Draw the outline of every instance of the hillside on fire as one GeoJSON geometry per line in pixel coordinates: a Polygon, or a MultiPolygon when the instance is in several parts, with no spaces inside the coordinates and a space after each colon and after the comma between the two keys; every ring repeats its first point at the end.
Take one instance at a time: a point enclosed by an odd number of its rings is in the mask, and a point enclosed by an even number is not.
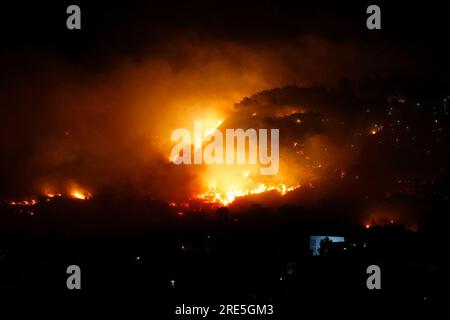
{"type": "MultiPolygon", "coordinates": [[[[124,172],[118,170],[111,175],[103,176],[105,168],[94,170],[97,161],[85,146],[78,143],[75,132],[69,135],[63,134],[53,142],[60,148],[53,161],[40,164],[41,170],[22,171],[11,177],[16,185],[22,184],[21,193],[5,195],[3,205],[13,217],[3,215],[2,219],[30,219],[30,224],[39,222],[42,209],[45,214],[57,210],[51,206],[72,205],[79,209],[70,209],[71,215],[80,215],[80,222],[89,219],[89,228],[102,228],[113,220],[135,220],[144,225],[167,220],[171,216],[189,214],[207,215],[224,205],[237,214],[255,205],[261,205],[274,209],[286,204],[315,209],[331,201],[349,205],[352,209],[339,218],[351,220],[354,225],[365,225],[373,219],[391,221],[417,231],[419,221],[426,215],[429,198],[436,185],[448,182],[448,164],[449,132],[446,100],[408,95],[408,88],[386,86],[381,90],[374,81],[355,83],[343,78],[335,87],[330,88],[290,86],[267,90],[245,98],[231,106],[228,115],[220,119],[217,129],[224,132],[228,128],[280,128],[280,170],[275,176],[261,176],[253,165],[173,165],[163,152],[149,156],[139,164],[135,163],[124,172]],[[142,211],[137,205],[135,213],[129,205],[134,202],[143,204],[142,211]],[[122,211],[118,205],[108,209],[113,202],[123,203],[122,211]],[[54,162],[67,152],[71,157],[54,162]],[[84,213],[83,210],[92,210],[99,205],[97,212],[84,213]]],[[[121,158],[114,162],[112,150],[104,154],[112,170],[123,168],[121,158]]],[[[56,145],[48,145],[32,151],[38,155],[49,154],[56,145]]],[[[54,218],[64,225],[65,209],[56,216],[49,215],[44,219],[50,223],[54,218]]],[[[67,219],[68,225],[73,226],[73,221],[67,219]]],[[[37,164],[27,161],[29,167],[37,164]]]]}
{"type": "Polygon", "coordinates": [[[431,3],[373,2],[231,1],[73,1],[3,2],[0,34],[0,301],[18,300],[28,311],[35,300],[49,311],[55,306],[68,306],[58,317],[78,309],[99,304],[104,312],[126,306],[127,315],[141,308],[148,319],[245,318],[252,312],[253,319],[302,319],[308,314],[320,319],[323,313],[364,316],[380,312],[383,319],[392,315],[392,307],[400,310],[403,319],[417,308],[448,301],[450,280],[450,199],[450,56],[448,12],[444,5],[431,3]]]}

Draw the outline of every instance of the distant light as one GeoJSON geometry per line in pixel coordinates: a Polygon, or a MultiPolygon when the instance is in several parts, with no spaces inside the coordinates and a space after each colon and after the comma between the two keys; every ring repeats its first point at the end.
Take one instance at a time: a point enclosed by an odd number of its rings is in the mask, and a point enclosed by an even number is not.
{"type": "Polygon", "coordinates": [[[367,229],[371,228],[370,227],[370,224],[366,224],[365,227],[367,229]]]}
{"type": "Polygon", "coordinates": [[[175,280],[170,280],[170,284],[172,288],[174,288],[176,283],[175,280]]]}
{"type": "Polygon", "coordinates": [[[136,259],[138,261],[142,258],[139,256],[137,256],[136,259]]]}

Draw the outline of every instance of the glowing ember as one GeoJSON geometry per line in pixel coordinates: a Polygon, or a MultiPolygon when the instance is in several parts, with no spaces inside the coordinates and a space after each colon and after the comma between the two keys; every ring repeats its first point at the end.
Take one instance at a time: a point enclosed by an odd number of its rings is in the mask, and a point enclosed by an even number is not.
{"type": "Polygon", "coordinates": [[[13,206],[32,206],[37,204],[38,202],[37,200],[33,199],[29,200],[23,200],[9,201],[8,203],[13,206]]]}
{"type": "MultiPolygon", "coordinates": [[[[67,194],[58,193],[50,192],[44,192],[39,196],[43,198],[39,200],[33,198],[24,200],[11,200],[6,202],[12,206],[24,207],[27,206],[34,206],[38,204],[42,201],[49,202],[57,198],[60,198],[64,196],[70,198],[82,200],[87,200],[92,198],[92,194],[84,190],[78,186],[73,186],[68,190],[67,194]]],[[[30,215],[35,214],[31,211],[29,211],[30,215]]]]}
{"type": "Polygon", "coordinates": [[[383,126],[381,125],[375,124],[370,130],[370,134],[373,135],[375,135],[379,133],[383,128],[383,126]]]}
{"type": "Polygon", "coordinates": [[[63,195],[60,193],[49,193],[45,195],[47,198],[51,198],[60,197],[63,195]]]}

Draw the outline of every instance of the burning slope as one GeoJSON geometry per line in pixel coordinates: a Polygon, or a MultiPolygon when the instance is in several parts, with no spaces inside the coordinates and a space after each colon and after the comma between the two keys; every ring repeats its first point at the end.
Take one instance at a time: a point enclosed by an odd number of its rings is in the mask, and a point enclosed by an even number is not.
{"type": "Polygon", "coordinates": [[[219,204],[223,206],[227,206],[233,202],[238,198],[256,194],[259,194],[267,192],[274,191],[278,192],[280,195],[284,195],[288,192],[292,191],[300,187],[300,185],[294,186],[289,188],[282,184],[275,186],[268,186],[264,184],[260,184],[258,188],[254,189],[236,190],[232,185],[226,193],[221,192],[216,190],[215,186],[211,186],[210,190],[208,192],[198,195],[197,199],[203,200],[207,203],[219,204]]]}
{"type": "Polygon", "coordinates": [[[24,198],[20,200],[10,200],[6,202],[12,206],[24,207],[29,206],[33,206],[37,205],[42,201],[48,202],[60,198],[64,198],[78,200],[90,200],[93,196],[87,189],[82,187],[75,183],[71,182],[66,188],[66,192],[61,193],[53,191],[56,190],[48,185],[48,184],[43,187],[42,192],[37,196],[32,197],[24,198]]]}
{"type": "MultiPolygon", "coordinates": [[[[290,169],[291,179],[285,174],[270,176],[262,176],[258,169],[258,164],[246,165],[226,162],[227,164],[202,165],[196,174],[204,183],[192,198],[202,202],[224,206],[228,206],[238,198],[256,194],[274,191],[283,196],[287,193],[300,187],[299,177],[290,169]]],[[[219,135],[221,144],[221,156],[228,154],[228,139],[224,143],[224,132],[230,129],[230,125],[238,125],[245,127],[251,126],[251,130],[265,129],[267,124],[253,113],[251,121],[245,116],[238,113],[231,115],[227,121],[219,120],[197,121],[197,128],[194,124],[194,139],[189,139],[189,143],[179,153],[172,150],[169,160],[175,164],[183,166],[186,171],[193,165],[190,159],[192,154],[202,153],[204,147],[208,148],[208,143],[214,143],[219,135]],[[188,163],[183,161],[185,151],[189,152],[188,163]],[[202,124],[206,123],[205,129],[202,124]]],[[[244,151],[237,143],[238,138],[234,137],[232,145],[234,149],[234,158],[239,157],[238,153],[243,152],[246,160],[250,158],[251,141],[244,137],[245,145],[244,151]]],[[[278,121],[297,112],[297,108],[289,108],[293,111],[283,115],[277,110],[273,117],[278,121]]],[[[254,146],[261,153],[262,145],[254,146]]],[[[221,163],[225,163],[224,158],[220,158],[221,163]]],[[[214,148],[214,155],[219,151],[214,148]]],[[[279,163],[278,152],[276,162],[279,163]]]]}
{"type": "Polygon", "coordinates": [[[182,202],[192,199],[219,206],[228,206],[239,198],[258,194],[273,193],[284,195],[317,180],[346,172],[346,153],[332,138],[337,123],[317,106],[329,105],[330,96],[325,90],[291,87],[265,91],[245,99],[226,110],[223,106],[226,102],[220,99],[215,102],[210,97],[207,107],[197,106],[172,117],[166,117],[163,123],[156,123],[154,128],[129,133],[121,123],[131,120],[123,115],[125,120],[113,122],[120,124],[113,132],[115,139],[111,139],[110,134],[86,135],[84,131],[72,130],[64,133],[61,141],[48,140],[47,144],[40,145],[36,150],[46,155],[39,163],[42,172],[36,194],[53,195],[59,194],[72,199],[85,200],[92,198],[91,189],[100,194],[105,190],[120,193],[128,193],[159,198],[168,202],[182,202]],[[279,171],[274,176],[262,176],[258,171],[259,165],[172,165],[181,154],[171,154],[170,132],[178,127],[189,128],[199,118],[203,124],[203,138],[191,140],[192,154],[208,142],[216,129],[225,136],[225,129],[280,129],[280,147],[279,171]],[[88,187],[81,187],[66,177],[74,177],[88,187]],[[139,144],[141,134],[146,136],[147,144],[139,144]]]}
{"type": "Polygon", "coordinates": [[[236,198],[273,191],[278,192],[281,196],[300,187],[300,185],[288,186],[283,183],[273,185],[260,182],[250,176],[250,170],[243,170],[240,176],[238,175],[230,175],[230,169],[224,168],[227,178],[218,180],[217,179],[213,180],[209,183],[207,191],[196,196],[196,198],[208,203],[218,204],[220,205],[227,206],[236,200],[236,198]]]}
{"type": "MultiPolygon", "coordinates": [[[[382,59],[366,50],[367,46],[356,47],[336,43],[316,35],[274,42],[270,40],[256,43],[213,37],[197,37],[190,34],[175,34],[162,37],[162,43],[147,51],[148,42],[139,43],[139,50],[130,50],[134,55],[117,56],[94,67],[90,61],[101,62],[97,57],[78,64],[58,56],[53,59],[42,59],[43,54],[12,51],[4,61],[3,68],[12,80],[3,84],[0,100],[3,107],[0,140],[2,155],[0,190],[4,197],[39,193],[41,182],[63,184],[72,178],[82,182],[97,194],[105,189],[112,192],[146,195],[170,201],[206,193],[215,179],[208,170],[179,170],[168,165],[171,132],[174,128],[191,126],[194,120],[210,118],[214,128],[216,119],[229,122],[238,115],[246,115],[245,121],[275,118],[286,123],[265,124],[262,128],[279,127],[284,136],[288,137],[291,125],[308,127],[311,123],[300,116],[311,112],[303,106],[327,90],[318,90],[291,88],[290,99],[283,99],[287,92],[282,87],[288,84],[334,85],[342,74],[365,75],[367,70],[363,63],[369,55],[377,66],[392,67],[391,59],[382,59]],[[266,95],[250,96],[267,89],[266,95]],[[24,60],[33,68],[23,68],[24,60]],[[355,57],[364,57],[363,61],[358,58],[355,69],[355,57]],[[351,56],[351,68],[346,67],[351,56]],[[233,104],[241,100],[234,110],[233,104]],[[295,114],[301,115],[290,121],[295,114]]],[[[220,188],[218,181],[214,192],[244,194],[254,190],[276,188],[282,184],[289,188],[307,182],[302,173],[300,179],[293,179],[297,174],[296,161],[290,165],[292,172],[278,181],[255,181],[255,185],[242,187],[234,183],[220,188]]],[[[296,136],[296,140],[285,141],[281,144],[306,143],[296,136]]],[[[240,124],[234,128],[246,127],[240,124]]]]}
{"type": "MultiPolygon", "coordinates": [[[[209,121],[217,124],[204,131],[203,139],[196,139],[189,148],[195,152],[208,143],[212,134],[216,129],[224,138],[226,130],[239,128],[243,130],[252,129],[271,129],[275,128],[280,130],[280,170],[274,175],[262,176],[258,170],[258,165],[228,164],[196,165],[179,165],[184,170],[192,172],[200,182],[196,190],[191,194],[191,198],[204,202],[218,205],[227,206],[234,202],[237,198],[269,192],[275,192],[282,196],[289,192],[298,189],[301,185],[310,183],[332,172],[340,174],[345,161],[333,142],[328,139],[323,133],[323,129],[328,123],[329,119],[295,103],[283,103],[283,99],[258,101],[259,94],[250,98],[246,98],[240,103],[235,105],[235,109],[225,120],[209,121]]],[[[293,92],[295,93],[294,100],[303,100],[297,96],[305,91],[312,100],[310,91],[293,87],[289,87],[283,91],[277,88],[277,94],[283,94],[291,98],[293,92]]],[[[250,145],[246,137],[245,158],[249,159],[250,145]]],[[[169,156],[171,160],[181,159],[179,154],[169,156]]],[[[223,147],[223,155],[227,152],[223,147]]],[[[267,95],[268,91],[261,94],[267,95]]],[[[311,90],[314,94],[317,90],[311,90]]],[[[321,96],[324,92],[318,92],[321,96]]]]}

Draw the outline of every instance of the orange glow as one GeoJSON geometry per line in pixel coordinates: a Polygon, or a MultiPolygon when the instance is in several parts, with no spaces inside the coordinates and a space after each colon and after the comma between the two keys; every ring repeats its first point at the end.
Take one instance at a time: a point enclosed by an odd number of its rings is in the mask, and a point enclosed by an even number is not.
{"type": "Polygon", "coordinates": [[[280,195],[284,196],[288,192],[298,189],[301,186],[299,185],[288,187],[284,184],[280,184],[275,186],[268,186],[264,184],[260,184],[256,189],[234,190],[236,189],[231,188],[226,192],[218,192],[211,188],[208,192],[198,195],[197,198],[203,200],[208,203],[213,203],[220,204],[224,206],[227,206],[240,197],[274,191],[278,192],[280,195]]]}
{"type": "Polygon", "coordinates": [[[277,112],[275,114],[276,117],[284,117],[299,113],[303,113],[305,112],[302,108],[291,106],[286,106],[281,110],[277,110],[277,112]]]}
{"type": "Polygon", "coordinates": [[[86,190],[82,188],[78,185],[76,184],[72,184],[69,189],[69,196],[74,199],[85,200],[92,198],[92,194],[86,190]]]}
{"type": "MultiPolygon", "coordinates": [[[[49,202],[57,198],[65,197],[74,199],[85,200],[92,198],[92,194],[84,189],[75,184],[71,184],[68,188],[66,193],[62,194],[63,193],[53,192],[42,192],[39,196],[44,198],[39,200],[34,198],[23,200],[11,200],[6,203],[12,206],[33,206],[38,204],[42,201],[49,202]]],[[[46,191],[48,191],[49,188],[46,188],[46,191]]]]}
{"type": "Polygon", "coordinates": [[[41,194],[45,197],[47,202],[51,201],[53,199],[63,197],[82,200],[87,200],[93,197],[92,195],[87,189],[72,181],[72,182],[67,183],[65,188],[65,192],[56,192],[56,190],[62,190],[58,187],[53,185],[47,184],[42,188],[42,192],[41,194]]]}
{"type": "MultiPolygon", "coordinates": [[[[251,169],[256,169],[256,167],[248,167],[240,165],[213,165],[201,172],[201,177],[204,181],[204,187],[196,194],[192,198],[199,200],[206,203],[210,203],[227,206],[240,197],[267,192],[275,191],[282,195],[301,187],[296,181],[284,180],[279,174],[275,177],[267,178],[263,181],[257,176],[256,172],[252,175],[251,169]]],[[[205,118],[202,120],[203,128],[203,138],[192,141],[194,151],[202,148],[203,144],[208,141],[210,137],[222,124],[224,120],[205,118]]],[[[286,110],[289,114],[299,112],[296,108],[295,110],[286,110]]],[[[170,161],[175,161],[177,156],[174,159],[170,157],[170,161]]]]}
{"type": "Polygon", "coordinates": [[[60,193],[49,193],[44,195],[47,197],[50,198],[58,197],[60,197],[63,195],[60,193]]]}
{"type": "Polygon", "coordinates": [[[383,128],[383,126],[381,125],[376,124],[369,130],[371,135],[375,135],[379,133],[380,133],[380,132],[383,128]]]}
{"type": "MultiPolygon", "coordinates": [[[[193,143],[195,150],[196,151],[202,148],[203,143],[205,143],[211,136],[215,131],[223,122],[223,120],[212,120],[209,118],[207,118],[202,120],[198,120],[196,121],[201,121],[203,128],[203,137],[195,140],[193,143]]],[[[172,157],[172,155],[169,156],[169,161],[174,162],[179,156],[172,157]]]]}
{"type": "Polygon", "coordinates": [[[23,200],[9,201],[8,203],[13,206],[32,206],[38,203],[38,201],[34,199],[29,199],[31,200],[23,200]]]}
{"type": "Polygon", "coordinates": [[[81,191],[73,190],[70,195],[74,198],[77,199],[83,200],[87,200],[91,198],[91,195],[88,193],[84,193],[81,191]]]}
{"type": "Polygon", "coordinates": [[[209,173],[208,178],[213,181],[208,183],[208,191],[198,194],[195,198],[203,201],[207,203],[214,203],[224,206],[228,206],[238,198],[251,195],[274,191],[283,196],[287,193],[300,188],[299,184],[290,185],[290,186],[284,183],[268,182],[266,183],[254,181],[251,174],[251,169],[243,170],[239,173],[238,166],[227,166],[219,170],[215,170],[209,173]]]}

